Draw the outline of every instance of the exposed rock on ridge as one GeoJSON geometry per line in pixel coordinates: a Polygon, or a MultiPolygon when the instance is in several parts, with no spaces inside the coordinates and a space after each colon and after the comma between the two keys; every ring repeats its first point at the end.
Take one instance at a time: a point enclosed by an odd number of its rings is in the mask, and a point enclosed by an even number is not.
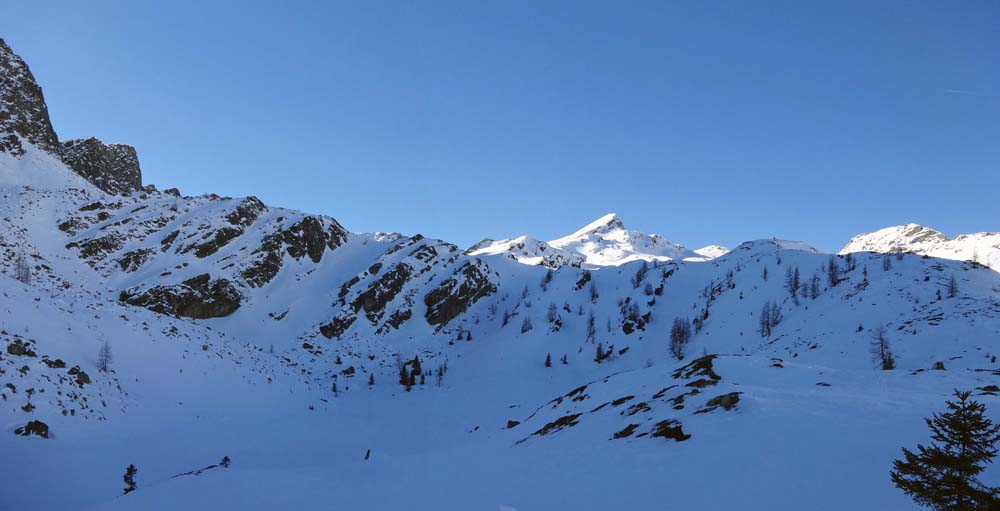
{"type": "Polygon", "coordinates": [[[141,171],[135,149],[131,146],[120,144],[106,144],[95,138],[70,140],[60,143],[51,122],[42,90],[25,62],[0,37],[0,151],[19,157],[26,155],[24,142],[33,145],[59,158],[72,170],[103,191],[113,194],[127,193],[141,189],[141,171]]]}
{"type": "Polygon", "coordinates": [[[105,192],[115,194],[127,193],[138,190],[142,187],[141,178],[141,171],[136,151],[132,146],[121,144],[105,144],[95,138],[69,140],[61,143],[62,159],[72,170],[105,192]]]}

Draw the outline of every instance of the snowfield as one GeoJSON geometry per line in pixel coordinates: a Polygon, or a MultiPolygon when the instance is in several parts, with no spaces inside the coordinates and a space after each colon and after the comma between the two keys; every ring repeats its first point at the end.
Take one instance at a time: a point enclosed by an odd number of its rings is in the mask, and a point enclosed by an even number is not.
{"type": "MultiPolygon", "coordinates": [[[[941,410],[954,389],[969,389],[1000,422],[1000,240],[995,232],[948,237],[912,223],[857,236],[838,254],[826,254],[804,242],[770,239],[693,250],[631,229],[611,213],[564,237],[546,242],[526,236],[480,242],[465,250],[447,241],[397,233],[353,233],[333,218],[269,206],[254,197],[188,196],[137,182],[140,173],[133,148],[99,141],[57,141],[37,84],[22,60],[0,39],[0,459],[0,510],[353,509],[517,510],[590,509],[823,510],[914,510],[913,502],[892,485],[888,473],[901,448],[928,440],[924,417],[941,410]],[[137,467],[135,491],[124,492],[127,466],[137,467]]],[[[1000,471],[991,466],[981,478],[995,487],[1000,471]]]]}
{"type": "MultiPolygon", "coordinates": [[[[319,261],[283,251],[277,275],[259,286],[242,274],[267,234],[287,229],[306,215],[264,207],[240,234],[204,258],[182,248],[215,235],[247,200],[137,192],[128,197],[110,197],[84,184],[68,188],[46,181],[29,186],[24,175],[3,187],[3,345],[28,345],[34,356],[3,353],[0,359],[2,403],[3,509],[234,509],[319,508],[388,509],[403,506],[442,509],[602,509],[670,507],[710,509],[912,509],[911,502],[891,485],[887,472],[900,447],[926,439],[923,417],[939,409],[953,388],[974,389],[1000,420],[1000,404],[990,390],[1000,375],[1000,274],[982,265],[910,254],[861,253],[830,257],[802,243],[773,240],[750,241],[710,261],[631,260],[612,265],[542,265],[512,257],[505,251],[466,254],[446,242],[406,236],[349,234],[333,249],[323,245],[319,261]],[[199,319],[160,313],[121,302],[122,291],[178,282],[206,272],[232,281],[242,300],[227,316],[199,319]],[[433,290],[485,289],[445,323],[431,323],[433,290]],[[870,354],[872,332],[880,323],[887,326],[898,369],[879,371],[870,354]],[[668,350],[669,328],[675,317],[702,320],[680,361],[668,350]],[[96,257],[81,256],[79,242],[120,232],[122,241],[96,257]],[[763,302],[779,303],[784,317],[767,338],[757,331],[763,302]],[[398,363],[419,356],[422,372],[410,389],[400,383],[398,363]],[[12,278],[17,251],[26,251],[33,264],[29,286],[12,278]],[[30,419],[48,424],[49,439],[11,434],[30,419]],[[138,490],[122,496],[122,475],[128,463],[138,466],[138,490]],[[122,255],[153,246],[157,251],[135,268],[119,264],[122,255]],[[111,372],[97,370],[97,353],[106,340],[114,352],[111,372]],[[793,299],[785,285],[785,271],[798,268],[804,288],[793,299]],[[350,326],[327,339],[320,329],[333,319],[354,316],[350,326]],[[840,267],[837,286],[827,280],[831,257],[840,267]],[[176,243],[163,251],[162,237],[179,229],[176,243]],[[75,366],[89,376],[83,385],[67,372],[75,366]],[[946,296],[950,278],[956,278],[957,296],[946,296]],[[59,229],[74,217],[75,228],[59,229]]],[[[32,170],[4,168],[6,175],[32,170]]]]}

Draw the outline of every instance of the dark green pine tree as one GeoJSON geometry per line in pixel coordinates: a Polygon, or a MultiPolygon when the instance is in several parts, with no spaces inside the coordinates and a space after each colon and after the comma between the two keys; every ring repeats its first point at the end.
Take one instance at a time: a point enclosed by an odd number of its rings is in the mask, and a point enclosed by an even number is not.
{"type": "Polygon", "coordinates": [[[127,468],[123,479],[126,484],[126,486],[123,493],[126,494],[136,489],[135,477],[137,473],[137,469],[134,464],[130,464],[127,468]]]}
{"type": "Polygon", "coordinates": [[[896,460],[891,475],[893,483],[921,505],[940,511],[980,511],[1000,509],[1000,490],[985,485],[976,478],[998,453],[995,445],[1000,439],[1000,425],[994,425],[985,415],[985,406],[978,402],[968,400],[971,392],[955,390],[958,402],[947,401],[948,412],[940,414],[935,413],[931,419],[925,419],[932,432],[932,442],[929,447],[918,444],[916,453],[903,448],[904,460],[896,460]]]}

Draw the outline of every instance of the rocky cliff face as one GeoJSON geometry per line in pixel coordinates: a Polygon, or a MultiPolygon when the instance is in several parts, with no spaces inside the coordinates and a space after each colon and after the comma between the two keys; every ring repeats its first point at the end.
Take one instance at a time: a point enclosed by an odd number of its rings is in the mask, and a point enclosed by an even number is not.
{"type": "Polygon", "coordinates": [[[47,108],[42,91],[24,60],[14,53],[4,40],[0,38],[0,152],[7,152],[16,156],[24,155],[23,140],[49,152],[58,153],[60,149],[56,134],[51,124],[47,108]]]}
{"type": "Polygon", "coordinates": [[[136,151],[132,146],[121,144],[105,144],[95,138],[69,140],[61,143],[62,159],[71,169],[105,192],[115,194],[127,193],[141,189],[141,171],[136,151]]]}
{"type": "Polygon", "coordinates": [[[4,40],[0,38],[0,151],[20,157],[25,154],[24,143],[31,144],[60,158],[75,172],[103,191],[113,194],[127,193],[141,189],[141,173],[136,152],[133,147],[121,144],[106,144],[95,138],[70,140],[60,143],[51,123],[42,91],[24,60],[14,53],[4,40]]]}

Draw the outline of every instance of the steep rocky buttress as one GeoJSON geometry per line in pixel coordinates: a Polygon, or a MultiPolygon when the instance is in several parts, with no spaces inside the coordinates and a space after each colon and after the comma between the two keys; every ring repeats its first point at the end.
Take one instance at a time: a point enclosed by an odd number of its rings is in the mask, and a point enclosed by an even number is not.
{"type": "Polygon", "coordinates": [[[61,159],[72,170],[106,193],[119,194],[137,191],[141,188],[141,171],[136,151],[133,147],[121,144],[106,144],[95,138],[59,141],[50,119],[42,90],[25,62],[0,37],[0,151],[19,157],[27,154],[23,143],[29,143],[61,159]]]}

